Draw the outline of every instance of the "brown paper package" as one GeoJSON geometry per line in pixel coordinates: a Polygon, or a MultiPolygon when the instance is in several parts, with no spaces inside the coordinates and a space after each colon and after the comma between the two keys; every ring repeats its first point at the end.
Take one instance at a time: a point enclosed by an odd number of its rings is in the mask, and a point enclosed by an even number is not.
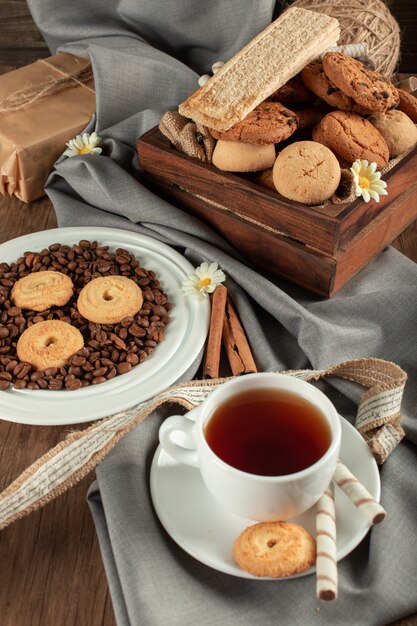
{"type": "Polygon", "coordinates": [[[66,143],[85,128],[95,110],[95,98],[94,85],[89,61],[66,53],[60,53],[0,76],[0,193],[4,195],[14,195],[24,202],[30,202],[44,195],[44,186],[47,178],[53,168],[54,163],[66,148],[66,143]],[[48,84],[48,94],[39,98],[40,90],[48,84]],[[30,95],[24,100],[23,91],[30,89],[30,95]]]}

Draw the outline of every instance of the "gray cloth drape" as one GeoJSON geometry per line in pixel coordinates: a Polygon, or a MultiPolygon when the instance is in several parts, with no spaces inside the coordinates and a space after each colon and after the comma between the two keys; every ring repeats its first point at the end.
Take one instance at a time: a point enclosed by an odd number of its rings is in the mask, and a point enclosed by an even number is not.
{"type": "MultiPolygon", "coordinates": [[[[157,444],[157,428],[166,413],[154,414],[122,440],[97,469],[97,482],[90,488],[89,501],[94,516],[117,619],[119,625],[262,625],[277,624],[380,625],[417,611],[417,544],[415,538],[417,515],[416,403],[417,355],[416,347],[417,273],[416,265],[389,247],[329,302],[267,276],[262,276],[243,263],[238,253],[210,228],[154,195],[142,183],[135,152],[136,139],[159,121],[162,112],[176,107],[196,86],[197,75],[207,72],[216,60],[227,60],[279,13],[281,7],[270,0],[212,0],[203,3],[196,0],[87,0],[29,0],[30,9],[52,51],[64,50],[91,57],[97,90],[97,116],[90,124],[105,138],[103,155],[60,159],[47,184],[47,193],[54,204],[60,225],[103,225],[133,230],[159,239],[181,250],[196,266],[203,260],[217,260],[228,276],[228,285],[249,336],[260,370],[327,367],[345,359],[373,356],[395,361],[410,374],[403,402],[407,437],[382,467],[382,502],[389,513],[385,522],[373,530],[356,550],[340,563],[340,597],[336,603],[317,605],[314,576],[290,581],[265,582],[242,580],[211,570],[183,552],[163,531],[153,511],[149,495],[149,466],[157,444]]],[[[361,390],[334,380],[327,390],[341,412],[352,421],[361,390]]],[[[197,362],[184,378],[195,375],[197,362]]]]}

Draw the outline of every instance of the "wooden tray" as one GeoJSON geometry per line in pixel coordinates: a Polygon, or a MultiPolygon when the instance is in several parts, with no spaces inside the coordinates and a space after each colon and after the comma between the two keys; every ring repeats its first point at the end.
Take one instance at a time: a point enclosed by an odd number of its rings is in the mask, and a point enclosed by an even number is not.
{"type": "Polygon", "coordinates": [[[365,203],[359,199],[349,204],[333,204],[311,207],[287,200],[241,176],[224,172],[177,151],[155,126],[138,139],[139,162],[151,187],[157,193],[189,213],[200,218],[221,233],[251,265],[285,278],[313,292],[330,297],[405,229],[417,216],[417,147],[384,177],[388,185],[388,196],[382,196],[379,203],[372,201],[365,203]]]}

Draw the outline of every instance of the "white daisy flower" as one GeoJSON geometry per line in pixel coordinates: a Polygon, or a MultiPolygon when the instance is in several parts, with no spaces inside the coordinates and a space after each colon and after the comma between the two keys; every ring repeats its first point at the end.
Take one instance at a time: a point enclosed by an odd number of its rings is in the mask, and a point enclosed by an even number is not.
{"type": "Polygon", "coordinates": [[[385,181],[381,180],[381,172],[377,171],[377,164],[373,162],[369,164],[367,160],[363,160],[357,159],[352,165],[350,169],[353,174],[354,182],[356,186],[355,192],[357,196],[362,196],[365,203],[369,202],[371,198],[377,202],[380,200],[380,195],[385,195],[389,194],[386,190],[387,185],[385,181]]]}
{"type": "Polygon", "coordinates": [[[201,295],[205,297],[214,291],[216,287],[226,279],[224,272],[220,269],[218,269],[218,263],[211,263],[210,266],[207,262],[203,262],[200,266],[196,268],[194,272],[186,277],[182,282],[182,290],[185,295],[201,295]]]}
{"type": "Polygon", "coordinates": [[[101,142],[101,138],[97,135],[96,131],[90,134],[88,133],[83,133],[82,135],[78,135],[67,143],[68,148],[64,151],[63,155],[70,157],[87,154],[99,154],[103,151],[99,146],[101,142]]]}

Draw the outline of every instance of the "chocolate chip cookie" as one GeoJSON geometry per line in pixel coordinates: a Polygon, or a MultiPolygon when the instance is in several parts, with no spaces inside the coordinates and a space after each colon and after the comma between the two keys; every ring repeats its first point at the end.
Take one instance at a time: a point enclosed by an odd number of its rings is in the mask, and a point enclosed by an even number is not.
{"type": "Polygon", "coordinates": [[[234,125],[228,131],[218,131],[210,129],[212,136],[225,141],[230,141],[264,145],[278,143],[286,139],[294,133],[297,128],[298,119],[296,114],[278,102],[264,102],[260,104],[240,122],[234,125]]]}
{"type": "Polygon", "coordinates": [[[313,139],[326,146],[339,157],[351,164],[357,159],[366,159],[370,162],[376,161],[378,169],[385,167],[389,159],[389,150],[386,142],[379,131],[367,120],[355,114],[341,111],[333,111],[325,116],[313,130],[313,139]]]}
{"type": "Polygon", "coordinates": [[[301,76],[306,86],[321,99],[337,109],[365,115],[373,112],[359,105],[355,100],[347,95],[334,84],[330,80],[326,75],[321,61],[316,61],[307,65],[301,72],[301,76]]]}
{"type": "Polygon", "coordinates": [[[301,76],[297,75],[286,83],[270,96],[267,100],[278,102],[285,105],[304,104],[309,104],[315,101],[315,92],[312,92],[301,78],[301,76]]]}
{"type": "Polygon", "coordinates": [[[328,52],[323,58],[323,66],[325,74],[341,91],[352,98],[360,105],[371,111],[385,111],[399,104],[399,99],[398,90],[382,75],[374,71],[366,69],[361,63],[350,57],[338,52],[328,52]]]}

